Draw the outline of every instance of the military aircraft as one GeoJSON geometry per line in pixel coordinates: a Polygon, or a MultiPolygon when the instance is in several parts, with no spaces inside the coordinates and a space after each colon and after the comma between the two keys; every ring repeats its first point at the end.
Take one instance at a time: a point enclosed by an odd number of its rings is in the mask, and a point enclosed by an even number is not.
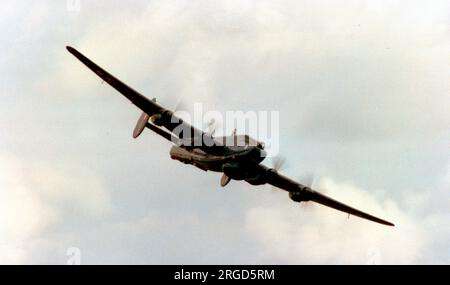
{"type": "Polygon", "coordinates": [[[159,105],[155,99],[150,100],[122,82],[103,69],[72,47],[67,46],[67,50],[102,79],[127,98],[143,112],[138,120],[132,136],[136,138],[147,128],[173,143],[170,153],[171,158],[187,164],[193,165],[203,170],[223,173],[220,183],[223,188],[232,180],[244,180],[252,185],[269,184],[277,188],[287,191],[291,199],[296,202],[305,202],[312,201],[352,215],[385,225],[394,226],[394,224],[346,205],[293,180],[279,173],[277,168],[270,168],[261,164],[266,156],[265,144],[245,135],[236,135],[235,132],[232,136],[216,138],[210,133],[198,129],[179,118],[171,111],[159,105]]]}

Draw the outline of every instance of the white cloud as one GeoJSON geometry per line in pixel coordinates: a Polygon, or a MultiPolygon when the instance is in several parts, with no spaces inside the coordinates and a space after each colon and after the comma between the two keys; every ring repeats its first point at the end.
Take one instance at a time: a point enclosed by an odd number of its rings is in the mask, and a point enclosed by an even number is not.
{"type": "Polygon", "coordinates": [[[246,219],[246,227],[249,234],[259,243],[264,259],[268,261],[274,258],[282,263],[343,264],[367,264],[371,251],[376,250],[380,256],[382,264],[412,264],[418,262],[424,250],[427,239],[427,233],[420,222],[399,207],[397,203],[387,197],[386,193],[372,193],[349,184],[337,183],[327,178],[322,180],[319,189],[333,189],[332,196],[337,199],[364,211],[386,219],[395,223],[396,227],[389,227],[381,225],[355,217],[347,218],[346,214],[315,204],[309,205],[304,209],[294,202],[291,206],[277,205],[269,207],[257,207],[249,210],[246,219]]]}
{"type": "Polygon", "coordinates": [[[24,162],[20,159],[5,155],[0,155],[0,263],[11,263],[15,264],[26,262],[32,258],[31,254],[36,252],[36,246],[48,245],[44,232],[50,228],[64,221],[69,209],[76,209],[75,214],[96,217],[108,213],[112,208],[108,193],[102,187],[100,182],[85,173],[80,175],[78,170],[68,172],[48,166],[43,163],[24,162]]]}
{"type": "Polygon", "coordinates": [[[17,263],[21,262],[27,257],[26,248],[29,241],[57,219],[54,209],[47,207],[36,190],[25,184],[27,174],[16,159],[2,156],[0,158],[0,263],[17,263]]]}
{"type": "Polygon", "coordinates": [[[80,167],[75,167],[68,169],[67,165],[59,169],[53,166],[39,163],[33,165],[37,171],[32,171],[28,179],[32,185],[41,190],[40,195],[50,202],[62,206],[80,207],[83,212],[90,215],[100,216],[112,212],[112,205],[109,194],[102,184],[98,177],[84,170],[80,167]]]}
{"type": "MultiPolygon", "coordinates": [[[[193,4],[182,1],[152,2],[137,16],[126,12],[109,15],[105,21],[94,23],[86,34],[74,45],[113,73],[161,99],[184,97],[191,101],[199,101],[220,108],[240,108],[242,102],[257,94],[259,100],[253,100],[253,108],[282,108],[288,115],[297,112],[296,119],[285,123],[288,127],[299,128],[304,136],[330,139],[334,137],[360,139],[392,137],[405,133],[416,136],[420,132],[444,128],[450,123],[449,119],[442,120],[446,111],[442,102],[448,102],[447,66],[448,32],[445,28],[447,4],[444,0],[431,5],[418,2],[413,5],[397,5],[386,2],[381,5],[371,2],[353,1],[343,5],[330,1],[321,4],[284,1],[282,5],[257,1],[244,4],[228,1],[210,4],[206,1],[193,4]],[[280,95],[291,98],[290,103],[276,100],[280,95]],[[121,22],[120,26],[111,27],[113,22],[121,22]]],[[[91,94],[99,80],[64,53],[61,79],[78,94],[91,94]]]]}
{"type": "Polygon", "coordinates": [[[396,227],[388,227],[380,225],[355,217],[348,219],[345,214],[314,204],[302,209],[298,204],[292,204],[289,208],[284,205],[277,205],[266,207],[255,207],[248,211],[246,219],[246,230],[260,247],[262,258],[268,262],[274,259],[281,263],[346,264],[368,264],[373,251],[377,252],[379,263],[390,264],[449,263],[449,258],[444,254],[436,254],[434,247],[437,243],[441,246],[448,242],[449,233],[448,210],[426,213],[422,216],[401,208],[398,203],[388,197],[387,193],[378,192],[374,194],[346,183],[337,183],[328,178],[321,181],[320,189],[333,189],[333,193],[328,193],[340,201],[344,201],[360,209],[391,221],[395,223],[396,227]]]}

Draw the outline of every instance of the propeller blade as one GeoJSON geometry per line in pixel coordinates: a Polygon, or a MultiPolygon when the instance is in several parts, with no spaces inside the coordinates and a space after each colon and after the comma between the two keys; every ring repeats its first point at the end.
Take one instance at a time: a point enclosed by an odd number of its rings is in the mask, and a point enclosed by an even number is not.
{"type": "Polygon", "coordinates": [[[313,188],[313,187],[315,180],[315,175],[312,173],[309,173],[305,174],[303,178],[300,180],[304,185],[310,187],[308,188],[313,188]]]}
{"type": "Polygon", "coordinates": [[[181,96],[180,96],[176,103],[174,107],[174,113],[178,111],[183,111],[188,112],[189,109],[181,96]]]}
{"type": "Polygon", "coordinates": [[[216,122],[214,118],[211,118],[208,122],[207,124],[208,132],[213,136],[215,132],[216,126],[216,122]]]}
{"type": "Polygon", "coordinates": [[[278,155],[273,158],[272,157],[273,167],[276,171],[279,171],[284,165],[286,160],[283,156],[279,155],[278,155]]]}
{"type": "MultiPolygon", "coordinates": [[[[284,165],[286,160],[283,156],[279,155],[272,157],[272,159],[273,169],[278,172],[284,165]]],[[[271,188],[273,192],[277,191],[277,188],[273,186],[271,188]]]]}

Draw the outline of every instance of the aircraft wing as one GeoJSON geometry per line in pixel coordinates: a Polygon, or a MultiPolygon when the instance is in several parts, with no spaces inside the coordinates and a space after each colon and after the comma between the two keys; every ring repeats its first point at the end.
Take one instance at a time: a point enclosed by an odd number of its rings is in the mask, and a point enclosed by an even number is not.
{"type": "Polygon", "coordinates": [[[347,205],[329,197],[314,190],[309,187],[296,182],[291,179],[280,174],[276,171],[268,168],[260,164],[260,169],[261,173],[265,173],[266,181],[269,184],[288,192],[293,200],[299,202],[313,201],[315,202],[355,216],[385,225],[394,226],[394,224],[361,211],[347,205]]]}
{"type": "MultiPolygon", "coordinates": [[[[103,69],[88,58],[72,47],[66,46],[67,50],[91,70],[111,86],[123,95],[150,117],[157,114],[164,116],[169,119],[163,121],[163,126],[173,133],[175,128],[183,124],[183,130],[190,130],[188,137],[185,133],[181,133],[183,136],[177,135],[181,139],[187,139],[193,141],[196,139],[202,138],[204,143],[196,146],[206,151],[215,153],[216,150],[221,147],[220,143],[215,141],[211,135],[202,131],[183,121],[182,119],[175,117],[171,111],[164,108],[158,104],[154,100],[150,100],[121,81],[103,69]]],[[[154,127],[150,129],[161,135],[161,132],[156,132],[154,127]]],[[[149,127],[150,124],[144,122],[140,122],[149,127]]]]}
{"type": "Polygon", "coordinates": [[[150,116],[154,114],[161,113],[166,110],[155,102],[150,100],[141,94],[122,82],[100,67],[75,49],[67,45],[67,50],[101,78],[115,89],[122,94],[127,98],[140,109],[145,112],[150,116]]]}

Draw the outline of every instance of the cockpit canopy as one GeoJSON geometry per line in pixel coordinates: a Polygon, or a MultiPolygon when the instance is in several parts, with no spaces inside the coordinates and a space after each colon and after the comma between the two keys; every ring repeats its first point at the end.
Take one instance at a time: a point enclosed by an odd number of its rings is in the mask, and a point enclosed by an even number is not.
{"type": "Polygon", "coordinates": [[[215,137],[215,141],[216,140],[222,143],[226,146],[231,147],[242,147],[253,146],[257,147],[261,149],[264,149],[265,145],[263,142],[258,141],[255,139],[247,135],[232,135],[228,136],[220,137],[215,137]]]}

